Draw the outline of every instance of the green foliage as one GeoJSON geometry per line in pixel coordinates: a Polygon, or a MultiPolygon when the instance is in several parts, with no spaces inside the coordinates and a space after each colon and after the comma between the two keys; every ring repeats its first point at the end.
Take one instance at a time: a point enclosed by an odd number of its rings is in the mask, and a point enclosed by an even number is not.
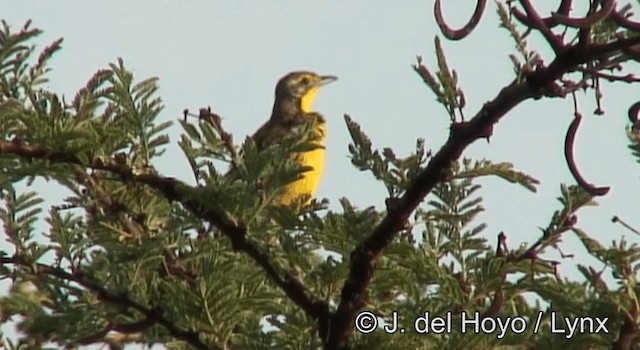
{"type": "Polygon", "coordinates": [[[349,146],[352,164],[359,170],[371,172],[377,180],[382,181],[386,187],[389,194],[392,198],[399,197],[404,191],[410,182],[417,174],[421,166],[425,164],[431,154],[425,150],[425,144],[423,139],[416,140],[416,151],[407,157],[403,158],[398,158],[391,148],[386,148],[381,152],[372,149],[372,145],[371,141],[362,131],[359,125],[355,122],[346,114],[345,119],[349,131],[353,141],[349,146]]]}
{"type": "Polygon", "coordinates": [[[505,5],[501,3],[497,3],[497,10],[500,20],[500,26],[506,29],[515,42],[518,53],[521,57],[520,60],[515,54],[510,54],[509,57],[514,67],[514,71],[519,79],[522,79],[524,73],[532,70],[535,66],[535,61],[537,58],[537,53],[529,51],[527,42],[524,35],[519,31],[518,27],[511,16],[505,5]]]}
{"type": "Polygon", "coordinates": [[[422,63],[422,59],[419,55],[417,58],[417,64],[412,67],[436,96],[437,101],[445,107],[452,121],[456,120],[455,119],[456,112],[459,112],[462,118],[464,119],[462,111],[466,104],[464,94],[462,90],[458,85],[458,77],[456,71],[449,68],[439,37],[435,37],[434,41],[436,49],[436,56],[439,70],[435,72],[435,77],[422,63]]]}

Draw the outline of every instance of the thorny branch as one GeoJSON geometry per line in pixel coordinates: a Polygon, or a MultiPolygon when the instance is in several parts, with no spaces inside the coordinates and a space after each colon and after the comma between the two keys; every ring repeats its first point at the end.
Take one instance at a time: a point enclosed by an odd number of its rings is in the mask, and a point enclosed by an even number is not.
{"type": "MultiPolygon", "coordinates": [[[[520,10],[516,7],[511,7],[510,9],[513,16],[517,19],[528,28],[532,28],[533,24],[527,15],[520,10]]],[[[559,5],[558,10],[554,12],[556,15],[567,16],[571,8],[573,0],[562,0],[559,5]]],[[[554,17],[552,12],[552,15],[542,19],[544,25],[551,29],[559,25],[560,23],[554,17]]],[[[513,3],[513,0],[506,3],[513,3]]]]}
{"type": "MultiPolygon", "coordinates": [[[[572,0],[562,0],[555,15],[542,18],[529,0],[518,0],[525,13],[511,6],[511,13],[529,29],[540,32],[557,55],[547,67],[541,63],[533,71],[525,72],[525,80],[521,82],[515,81],[503,89],[492,101],[485,104],[473,119],[461,125],[453,125],[448,140],[434,156],[426,167],[417,177],[371,235],[357,246],[350,256],[351,265],[349,277],[344,286],[338,308],[331,318],[330,333],[323,337],[328,349],[347,349],[349,335],[353,327],[353,320],[356,314],[367,302],[366,290],[373,277],[375,266],[387,246],[402,228],[411,214],[438,182],[446,180],[446,170],[451,162],[459,158],[466,147],[485,134],[509,111],[524,100],[545,96],[554,97],[566,96],[566,92],[556,82],[566,74],[575,71],[582,65],[612,56],[640,44],[640,36],[627,36],[617,37],[605,43],[595,43],[590,41],[590,27],[582,31],[577,42],[565,42],[564,35],[555,33],[552,28],[559,26],[568,27],[563,21],[582,29],[585,24],[594,24],[606,18],[629,30],[638,30],[640,24],[629,20],[624,8],[617,12],[612,0],[593,1],[590,13],[577,22],[570,16],[572,0]]],[[[482,13],[475,13],[463,30],[457,31],[447,26],[440,12],[439,2],[436,2],[436,20],[445,36],[456,40],[467,36],[480,19],[482,13]]],[[[600,195],[605,194],[605,188],[592,187],[580,176],[576,176],[580,185],[593,194],[600,195]]],[[[571,150],[579,119],[574,119],[567,136],[567,148],[571,150]]],[[[579,174],[569,151],[567,162],[573,169],[574,176],[579,174]]],[[[640,105],[629,112],[631,119],[636,122],[640,105]]],[[[618,339],[628,339],[624,328],[618,339]]]]}

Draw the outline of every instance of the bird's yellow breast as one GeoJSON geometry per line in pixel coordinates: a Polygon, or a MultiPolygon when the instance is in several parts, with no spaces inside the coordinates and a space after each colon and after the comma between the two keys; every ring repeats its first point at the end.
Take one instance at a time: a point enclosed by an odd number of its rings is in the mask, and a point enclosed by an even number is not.
{"type": "Polygon", "coordinates": [[[319,148],[306,152],[297,153],[292,156],[301,166],[310,168],[311,169],[302,173],[302,178],[289,184],[284,188],[280,202],[286,205],[290,204],[302,196],[309,196],[309,199],[314,196],[317,190],[324,171],[325,163],[325,154],[324,141],[326,137],[326,128],[324,124],[318,124],[317,129],[313,131],[319,135],[318,144],[319,148]]]}

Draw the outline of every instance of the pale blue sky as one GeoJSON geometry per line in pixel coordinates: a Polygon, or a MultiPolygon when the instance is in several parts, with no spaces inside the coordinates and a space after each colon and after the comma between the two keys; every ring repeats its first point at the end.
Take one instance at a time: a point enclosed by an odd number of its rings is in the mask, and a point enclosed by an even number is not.
{"type": "MultiPolygon", "coordinates": [[[[209,105],[224,118],[224,124],[239,142],[263,123],[271,110],[275,81],[289,71],[303,69],[339,76],[340,80],[322,90],[315,106],[329,121],[328,167],[318,195],[329,198],[335,208],[340,197],[346,196],[360,206],[382,205],[387,191],[369,175],[353,169],[347,156],[348,133],[342,117],[346,112],[359,122],[378,148],[391,146],[401,155],[413,149],[417,137],[425,137],[429,147],[437,151],[448,135],[448,116],[410,66],[420,54],[431,67],[435,67],[433,37],[439,33],[433,18],[433,1],[374,2],[362,0],[340,2],[302,1],[16,1],[0,0],[3,17],[17,30],[30,17],[35,27],[46,30],[37,43],[41,48],[58,37],[64,37],[63,49],[53,59],[50,88],[71,97],[99,69],[121,57],[139,80],[151,76],[160,77],[160,94],[166,106],[161,119],[177,120],[185,107],[194,110],[209,105]]],[[[563,157],[564,134],[573,116],[571,100],[525,101],[496,126],[490,145],[482,140],[471,146],[464,156],[510,162],[541,181],[537,195],[498,179],[482,179],[486,211],[478,218],[490,224],[484,235],[493,242],[499,231],[507,233],[511,248],[523,241],[532,243],[539,235],[538,227],[545,226],[558,204],[560,182],[574,183],[563,157]]],[[[614,214],[639,227],[637,208],[640,195],[640,168],[629,154],[624,130],[627,107],[640,97],[638,86],[618,84],[604,88],[604,117],[593,116],[593,96],[579,95],[584,117],[577,139],[576,156],[580,168],[589,182],[612,186],[609,196],[599,199],[601,206],[580,211],[578,225],[605,244],[624,235],[634,243],[640,239],[609,221],[614,214]]],[[[442,41],[451,66],[456,69],[468,102],[465,115],[469,118],[514,77],[507,54],[513,52],[513,43],[507,32],[499,28],[494,4],[490,1],[483,19],[474,34],[459,42],[442,41]]],[[[189,180],[187,163],[176,145],[180,129],[177,124],[171,129],[172,143],[158,167],[165,174],[189,180]]],[[[446,18],[457,27],[473,12],[473,2],[445,3],[446,18]]],[[[572,235],[567,233],[563,250],[584,256],[584,252],[572,235]]],[[[574,272],[570,267],[583,258],[562,261],[561,271],[574,272]]],[[[47,198],[60,198],[47,187],[41,193],[47,198]]]]}

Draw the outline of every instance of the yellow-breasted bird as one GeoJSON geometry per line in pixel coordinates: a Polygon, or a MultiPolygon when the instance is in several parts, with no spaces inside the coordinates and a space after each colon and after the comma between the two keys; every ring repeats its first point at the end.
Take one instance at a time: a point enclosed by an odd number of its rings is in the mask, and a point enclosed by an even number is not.
{"type": "Polygon", "coordinates": [[[296,128],[314,119],[313,144],[318,147],[310,151],[292,154],[293,159],[306,169],[301,178],[285,186],[282,193],[276,202],[286,205],[296,201],[303,197],[311,198],[315,193],[319,185],[320,179],[324,171],[325,161],[325,155],[324,140],[326,136],[325,120],[321,115],[312,111],[312,106],[320,87],[336,80],[336,76],[326,75],[322,76],[312,72],[304,71],[296,71],[286,75],[277,82],[275,93],[275,100],[271,116],[267,122],[255,132],[252,138],[259,150],[280,142],[283,138],[294,135],[296,128]]]}

